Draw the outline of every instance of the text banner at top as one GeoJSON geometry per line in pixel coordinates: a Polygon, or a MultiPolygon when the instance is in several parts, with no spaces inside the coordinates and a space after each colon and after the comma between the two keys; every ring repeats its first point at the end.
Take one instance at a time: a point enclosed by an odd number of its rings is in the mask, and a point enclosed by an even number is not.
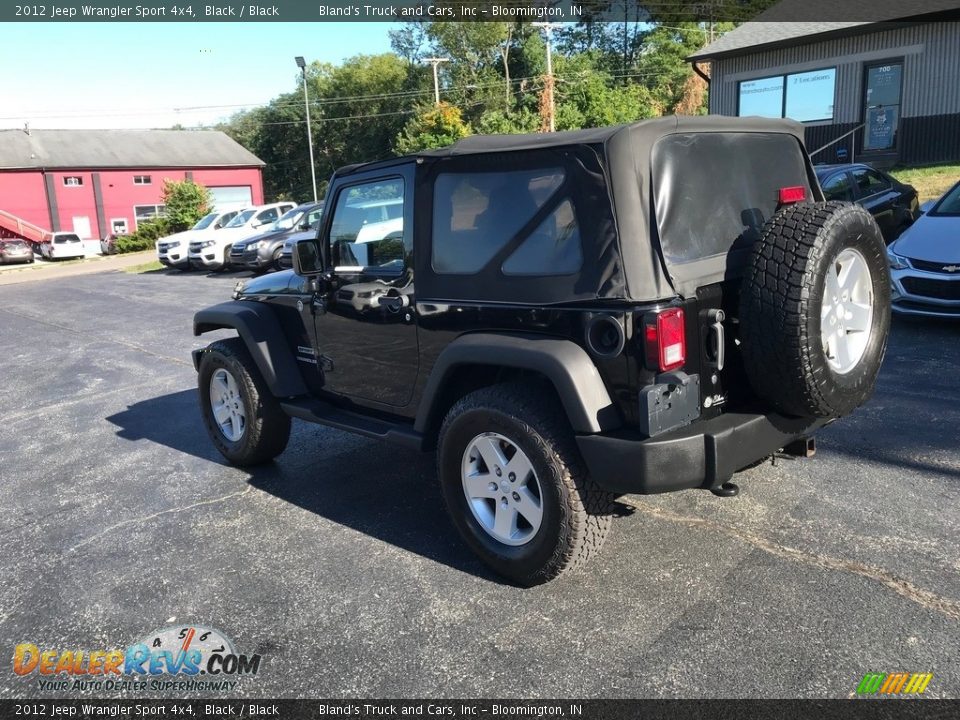
{"type": "Polygon", "coordinates": [[[483,22],[550,21],[561,23],[594,22],[743,22],[752,20],[766,22],[810,21],[882,22],[921,19],[960,20],[960,0],[850,0],[843,3],[832,0],[584,0],[580,3],[575,0],[439,0],[432,2],[417,0],[273,0],[269,2],[241,2],[237,0],[211,0],[204,2],[169,0],[56,0],[52,2],[24,3],[1,3],[0,21],[9,22],[332,22],[479,21],[483,22]]]}

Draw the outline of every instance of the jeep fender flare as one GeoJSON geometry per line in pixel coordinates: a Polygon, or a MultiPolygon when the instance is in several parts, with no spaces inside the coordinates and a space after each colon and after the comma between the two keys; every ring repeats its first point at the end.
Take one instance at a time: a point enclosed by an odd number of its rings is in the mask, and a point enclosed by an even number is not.
{"type": "MultiPolygon", "coordinates": [[[[201,310],[194,315],[193,330],[195,336],[217,329],[235,329],[242,340],[273,395],[280,398],[291,397],[307,394],[308,390],[295,359],[281,330],[279,322],[272,308],[262,303],[241,300],[223,303],[201,310]]],[[[194,365],[198,369],[203,350],[194,350],[194,365]]]]}
{"type": "Polygon", "coordinates": [[[432,369],[419,404],[414,429],[422,433],[426,431],[445,382],[459,365],[486,365],[533,371],[545,376],[553,385],[564,408],[569,421],[575,433],[592,434],[615,429],[622,424],[619,414],[593,361],[583,348],[571,341],[553,337],[530,334],[500,333],[473,333],[459,336],[441,352],[432,369]]]}

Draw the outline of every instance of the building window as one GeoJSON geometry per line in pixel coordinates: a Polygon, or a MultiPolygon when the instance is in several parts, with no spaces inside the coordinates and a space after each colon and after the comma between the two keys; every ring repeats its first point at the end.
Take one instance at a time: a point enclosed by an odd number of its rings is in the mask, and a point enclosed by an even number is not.
{"type": "Polygon", "coordinates": [[[738,116],[752,115],[777,118],[786,117],[800,122],[833,121],[836,78],[836,68],[827,68],[818,70],[780,75],[741,81],[739,85],[738,116]]]}
{"type": "Polygon", "coordinates": [[[136,185],[147,185],[151,184],[152,180],[150,175],[134,175],[133,178],[133,183],[136,185]]]}
{"type": "Polygon", "coordinates": [[[64,186],[72,187],[83,186],[83,178],[80,176],[63,176],[63,182],[64,186]]]}
{"type": "Polygon", "coordinates": [[[126,218],[115,218],[111,220],[111,230],[114,235],[124,235],[128,233],[128,224],[126,218]]]}
{"type": "Polygon", "coordinates": [[[137,224],[162,216],[165,210],[165,206],[161,204],[157,205],[135,205],[133,208],[137,224]]]}
{"type": "Polygon", "coordinates": [[[757,116],[775,118],[782,118],[783,106],[783,76],[779,76],[739,82],[739,116],[757,116]]]}

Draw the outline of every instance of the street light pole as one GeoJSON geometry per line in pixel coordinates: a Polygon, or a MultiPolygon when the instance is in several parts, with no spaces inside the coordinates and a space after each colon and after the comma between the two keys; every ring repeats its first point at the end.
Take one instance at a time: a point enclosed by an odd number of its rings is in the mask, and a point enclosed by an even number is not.
{"type": "Polygon", "coordinates": [[[552,32],[559,27],[559,24],[550,22],[533,22],[532,26],[543,30],[546,38],[546,55],[547,83],[546,87],[548,99],[548,125],[550,133],[555,130],[554,78],[552,68],[552,32]]]}
{"type": "Polygon", "coordinates": [[[423,61],[432,65],[433,78],[435,94],[435,104],[439,105],[440,103],[438,76],[438,65],[445,62],[449,62],[449,58],[444,58],[432,57],[430,58],[424,58],[423,61]]]}
{"type": "Polygon", "coordinates": [[[315,169],[310,116],[308,93],[306,78],[306,64],[303,56],[295,56],[296,65],[301,69],[304,95],[309,153],[310,165],[314,202],[318,201],[317,187],[315,169]]]}

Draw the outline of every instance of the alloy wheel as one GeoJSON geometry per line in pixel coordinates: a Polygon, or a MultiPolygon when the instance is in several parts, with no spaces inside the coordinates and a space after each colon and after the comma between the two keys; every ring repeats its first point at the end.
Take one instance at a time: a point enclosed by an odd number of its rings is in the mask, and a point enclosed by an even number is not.
{"type": "Polygon", "coordinates": [[[472,514],[483,530],[492,538],[507,545],[520,546],[530,542],[539,531],[543,518],[543,494],[539,480],[530,460],[517,444],[501,434],[489,432],[475,436],[467,445],[462,458],[461,475],[464,494],[472,514]]]}

